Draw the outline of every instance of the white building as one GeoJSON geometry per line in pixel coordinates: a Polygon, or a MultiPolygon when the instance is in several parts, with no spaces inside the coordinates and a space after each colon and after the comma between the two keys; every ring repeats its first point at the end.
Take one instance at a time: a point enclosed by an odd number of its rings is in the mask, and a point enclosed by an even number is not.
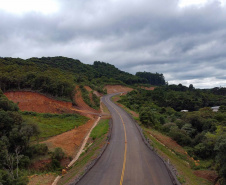
{"type": "Polygon", "coordinates": [[[211,107],[211,108],[213,111],[214,112],[218,112],[220,106],[213,106],[215,107],[211,107]]]}

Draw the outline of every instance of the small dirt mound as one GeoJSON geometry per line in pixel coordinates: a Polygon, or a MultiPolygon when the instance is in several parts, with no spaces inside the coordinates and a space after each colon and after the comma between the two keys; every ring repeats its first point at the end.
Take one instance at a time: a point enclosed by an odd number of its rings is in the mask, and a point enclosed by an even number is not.
{"type": "Polygon", "coordinates": [[[108,94],[118,93],[119,92],[129,92],[133,90],[132,88],[120,85],[106,85],[104,88],[106,89],[108,94]]]}

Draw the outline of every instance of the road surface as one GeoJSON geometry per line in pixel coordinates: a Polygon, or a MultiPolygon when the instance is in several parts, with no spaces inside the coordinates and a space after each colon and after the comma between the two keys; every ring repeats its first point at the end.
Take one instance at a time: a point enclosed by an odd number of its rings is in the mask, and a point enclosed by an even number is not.
{"type": "Polygon", "coordinates": [[[170,177],[168,172],[162,160],[152,151],[145,145],[140,134],[133,121],[124,110],[110,101],[110,98],[114,95],[107,95],[102,98],[103,103],[107,106],[112,116],[113,124],[112,133],[110,143],[101,157],[96,164],[77,184],[80,185],[147,185],[171,185],[173,184],[170,177]]]}

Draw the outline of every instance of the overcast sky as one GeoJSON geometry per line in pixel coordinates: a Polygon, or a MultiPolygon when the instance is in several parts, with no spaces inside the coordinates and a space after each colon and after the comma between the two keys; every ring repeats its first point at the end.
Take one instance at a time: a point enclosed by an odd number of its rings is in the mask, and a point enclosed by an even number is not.
{"type": "Polygon", "coordinates": [[[78,59],[82,62],[91,64],[95,61],[102,61],[113,64],[120,69],[134,74],[138,71],[146,71],[163,73],[167,82],[176,84],[181,83],[187,86],[192,83],[197,88],[207,88],[219,86],[226,87],[226,0],[110,0],[0,0],[0,57],[19,57],[25,59],[33,57],[52,56],[63,56],[78,59]]]}

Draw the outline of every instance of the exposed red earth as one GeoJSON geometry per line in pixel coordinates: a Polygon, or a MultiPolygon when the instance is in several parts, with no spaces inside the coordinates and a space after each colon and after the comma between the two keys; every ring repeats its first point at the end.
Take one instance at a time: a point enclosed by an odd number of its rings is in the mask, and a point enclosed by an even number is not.
{"type": "Polygon", "coordinates": [[[7,97],[8,99],[13,101],[14,103],[18,103],[18,105],[21,111],[29,111],[41,113],[71,113],[76,112],[70,108],[72,108],[72,103],[68,102],[58,101],[47,97],[41,94],[34,92],[27,92],[21,91],[17,91],[15,92],[8,92],[4,93],[7,97]]]}
{"type": "Polygon", "coordinates": [[[211,182],[215,183],[218,177],[218,175],[215,171],[207,170],[198,170],[194,172],[195,175],[202,178],[209,180],[211,182]]]}
{"type": "Polygon", "coordinates": [[[156,88],[154,87],[141,87],[142,89],[149,90],[154,90],[156,88]]]}
{"type": "Polygon", "coordinates": [[[108,94],[118,93],[119,92],[129,92],[133,90],[132,88],[120,85],[106,85],[104,88],[106,89],[108,94]]]}
{"type": "Polygon", "coordinates": [[[76,93],[74,98],[75,98],[76,105],[77,105],[79,109],[83,110],[87,110],[87,112],[100,113],[100,111],[94,109],[88,106],[84,101],[82,97],[82,95],[79,87],[77,85],[76,88],[76,93]]]}

